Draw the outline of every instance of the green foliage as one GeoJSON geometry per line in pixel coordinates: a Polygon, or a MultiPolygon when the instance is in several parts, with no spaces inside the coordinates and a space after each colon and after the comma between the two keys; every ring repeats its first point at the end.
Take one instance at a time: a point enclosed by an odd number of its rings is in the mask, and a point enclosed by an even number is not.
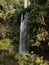
{"type": "MultiPolygon", "coordinates": [[[[20,54],[10,53],[6,55],[6,57],[0,57],[0,60],[3,62],[0,64],[5,64],[6,65],[7,63],[6,58],[8,60],[8,58],[11,62],[12,59],[12,61],[16,61],[19,65],[48,65],[48,64],[44,59],[43,61],[43,57],[38,57],[37,55],[35,59],[32,59],[34,58],[30,56],[28,57],[20,54]],[[4,60],[3,61],[4,58],[6,59],[4,60]],[[5,63],[5,61],[6,61],[6,62],[5,63]]],[[[8,64],[9,64],[9,63],[8,62],[8,64]]]]}
{"type": "Polygon", "coordinates": [[[0,40],[0,49],[8,50],[11,51],[9,50],[13,51],[10,49],[13,49],[13,46],[11,44],[12,41],[9,39],[2,39],[4,40],[0,40]]]}
{"type": "Polygon", "coordinates": [[[36,59],[32,59],[29,57],[19,54],[17,54],[16,56],[15,54],[15,59],[19,61],[17,62],[21,65],[21,64],[24,65],[43,65],[41,64],[45,65],[43,64],[48,65],[48,63],[42,59],[44,58],[42,57],[38,57],[37,55],[36,59]]]}
{"type": "Polygon", "coordinates": [[[37,57],[36,63],[40,65],[47,65],[49,64],[45,62],[47,61],[44,61],[42,57],[40,58],[41,57],[37,57]]]}
{"type": "Polygon", "coordinates": [[[1,1],[0,2],[0,18],[4,19],[2,20],[7,20],[7,16],[8,17],[10,18],[15,12],[15,8],[14,10],[13,4],[9,4],[13,2],[11,1],[9,1],[3,0],[1,1]]]}
{"type": "Polygon", "coordinates": [[[16,9],[16,11],[19,15],[20,13],[24,8],[24,7],[23,4],[24,6],[24,1],[23,0],[19,1],[21,0],[14,0],[14,4],[16,9]]]}
{"type": "Polygon", "coordinates": [[[4,2],[6,1],[2,0],[0,1],[0,5],[4,8],[6,3],[4,2]]]}
{"type": "MultiPolygon", "coordinates": [[[[13,0],[2,0],[2,1],[0,1],[0,22],[1,24],[0,24],[0,38],[3,38],[3,40],[0,40],[1,43],[2,43],[2,47],[1,47],[3,49],[3,48],[5,49],[8,49],[10,50],[13,49],[13,46],[14,46],[14,48],[18,48],[16,46],[19,46],[17,44],[19,39],[19,23],[18,22],[20,22],[18,21],[18,17],[19,15],[17,15],[18,14],[18,11],[17,8],[15,7],[15,3],[18,3],[13,1],[13,0]],[[9,39],[11,41],[12,40],[13,46],[12,46],[11,42],[8,42],[8,43],[6,41],[5,39],[9,39]],[[3,45],[2,41],[5,40],[5,43],[4,43],[5,45],[3,45]],[[9,46],[6,46],[6,44],[9,44],[9,46]],[[5,48],[4,47],[5,46],[5,48]],[[9,47],[11,47],[9,48],[9,47]],[[10,49],[10,48],[12,48],[10,49]],[[18,32],[18,33],[17,33],[18,32]],[[15,43],[16,43],[16,44],[15,43]]],[[[21,2],[21,1],[20,1],[21,2]]],[[[18,9],[19,9],[19,8],[18,9]]],[[[20,8],[21,9],[21,8],[20,8]]],[[[0,45],[1,46],[1,45],[0,45]]]]}
{"type": "Polygon", "coordinates": [[[29,7],[31,7],[30,14],[28,18],[28,28],[30,32],[29,31],[30,35],[29,42],[31,45],[32,46],[36,46],[40,47],[42,43],[41,44],[42,40],[44,43],[43,47],[47,42],[47,46],[45,48],[48,46],[49,36],[48,38],[49,35],[48,28],[49,26],[48,25],[49,23],[47,25],[48,19],[49,14],[47,17],[47,14],[48,10],[46,9],[49,9],[48,7],[49,5],[45,4],[47,3],[45,0],[41,0],[46,2],[43,4],[40,2],[42,1],[39,1],[41,4],[38,4],[36,1],[36,4],[33,4],[29,7]],[[32,40],[32,41],[31,42],[31,40],[32,40]],[[47,27],[47,26],[48,26],[48,27],[47,27]]]}

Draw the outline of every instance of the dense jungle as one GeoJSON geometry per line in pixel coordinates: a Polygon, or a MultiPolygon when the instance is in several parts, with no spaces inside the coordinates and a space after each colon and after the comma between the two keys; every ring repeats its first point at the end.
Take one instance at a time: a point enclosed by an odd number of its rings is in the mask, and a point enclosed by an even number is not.
{"type": "Polygon", "coordinates": [[[5,0],[0,0],[0,65],[49,65],[49,0],[27,0],[25,1],[27,1],[27,8],[24,8],[24,2],[25,0],[5,0]],[[20,37],[20,31],[21,21],[21,17],[22,13],[24,16],[26,11],[27,12],[29,13],[27,20],[27,31],[28,39],[27,39],[28,41],[24,43],[28,43],[29,45],[29,54],[31,55],[24,55],[20,53],[19,52],[20,37]]]}

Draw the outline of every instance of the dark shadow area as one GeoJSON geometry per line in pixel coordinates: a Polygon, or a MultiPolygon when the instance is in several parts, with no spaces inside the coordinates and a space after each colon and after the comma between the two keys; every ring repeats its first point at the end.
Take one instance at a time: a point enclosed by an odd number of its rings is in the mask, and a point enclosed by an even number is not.
{"type": "Polygon", "coordinates": [[[31,51],[35,52],[33,53],[39,56],[43,56],[43,60],[44,59],[49,61],[49,48],[45,49],[35,46],[31,48],[31,51]]]}

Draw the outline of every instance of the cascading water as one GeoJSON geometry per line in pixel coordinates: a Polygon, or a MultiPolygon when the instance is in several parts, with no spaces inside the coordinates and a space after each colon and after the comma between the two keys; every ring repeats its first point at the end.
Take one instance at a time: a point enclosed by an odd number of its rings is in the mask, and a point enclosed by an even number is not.
{"type": "Polygon", "coordinates": [[[23,54],[24,55],[29,55],[28,49],[29,51],[29,46],[27,42],[27,37],[28,39],[27,35],[28,37],[27,32],[27,24],[28,12],[26,12],[23,18],[23,13],[21,16],[21,20],[20,31],[20,42],[19,49],[19,53],[23,54]]]}
{"type": "MultiPolygon", "coordinates": [[[[19,53],[23,54],[24,55],[29,55],[29,46],[27,41],[28,37],[27,32],[27,24],[28,12],[24,12],[26,13],[21,15],[21,19],[20,32],[20,40],[19,49],[19,53]]],[[[24,8],[27,8],[27,4],[28,0],[24,0],[24,8]]]]}

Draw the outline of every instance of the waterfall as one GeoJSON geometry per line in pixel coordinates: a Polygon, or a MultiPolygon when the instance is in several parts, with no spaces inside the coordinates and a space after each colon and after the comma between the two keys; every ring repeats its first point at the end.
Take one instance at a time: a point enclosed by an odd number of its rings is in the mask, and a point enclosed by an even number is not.
{"type": "MultiPolygon", "coordinates": [[[[27,24],[28,12],[24,12],[26,13],[21,15],[21,19],[20,30],[20,40],[19,49],[19,53],[25,55],[29,55],[29,45],[27,41],[28,39],[27,28],[27,24]]],[[[27,8],[27,4],[28,0],[24,0],[24,8],[27,8]]]]}
{"type": "Polygon", "coordinates": [[[29,51],[28,53],[29,49],[29,46],[27,42],[28,37],[26,36],[28,36],[27,33],[27,23],[28,13],[27,11],[23,17],[23,13],[21,16],[21,20],[20,31],[20,42],[19,49],[19,53],[23,54],[24,55],[29,55],[29,51]]]}

